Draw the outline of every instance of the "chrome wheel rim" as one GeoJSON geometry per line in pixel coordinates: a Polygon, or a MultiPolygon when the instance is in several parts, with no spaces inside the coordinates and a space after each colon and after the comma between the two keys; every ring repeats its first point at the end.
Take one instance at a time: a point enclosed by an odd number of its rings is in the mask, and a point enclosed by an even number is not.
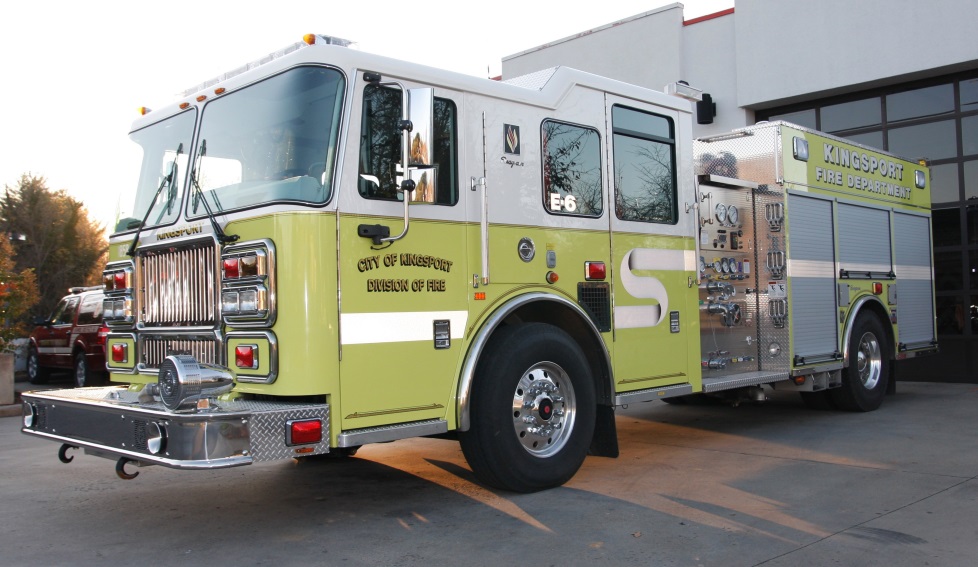
{"type": "Polygon", "coordinates": [[[514,430],[521,445],[527,452],[538,457],[547,457],[559,452],[567,442],[573,430],[576,416],[576,397],[570,378],[560,366],[551,362],[539,362],[525,372],[515,388],[513,400],[513,420],[514,430]]]}
{"type": "Polygon", "coordinates": [[[882,356],[879,342],[873,333],[868,332],[863,334],[859,341],[856,364],[859,377],[864,387],[868,390],[872,390],[879,382],[881,377],[882,363],[882,356]]]}

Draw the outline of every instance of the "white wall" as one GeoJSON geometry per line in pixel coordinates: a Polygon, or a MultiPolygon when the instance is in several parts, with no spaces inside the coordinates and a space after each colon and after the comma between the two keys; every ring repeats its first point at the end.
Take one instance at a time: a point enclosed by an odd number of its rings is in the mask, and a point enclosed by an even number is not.
{"type": "Polygon", "coordinates": [[[667,84],[681,79],[681,62],[679,58],[683,13],[681,4],[673,4],[614,23],[602,26],[506,57],[502,61],[502,77],[507,79],[556,66],[566,66],[631,83],[660,90],[667,84]]]}
{"type": "Polygon", "coordinates": [[[713,125],[694,125],[694,135],[702,136],[722,133],[754,123],[754,110],[978,67],[978,0],[735,0],[735,13],[683,26],[682,4],[673,4],[503,58],[502,67],[504,80],[561,64],[658,90],[680,78],[713,96],[718,113],[713,125]]]}
{"type": "Polygon", "coordinates": [[[903,81],[978,66],[978,3],[972,0],[735,0],[736,22],[737,99],[740,106],[766,106],[903,81]]]}
{"type": "Polygon", "coordinates": [[[682,48],[683,76],[693,86],[712,96],[717,108],[717,114],[712,124],[706,125],[694,124],[694,135],[700,137],[724,133],[753,123],[753,112],[739,107],[737,95],[737,74],[735,44],[735,21],[739,14],[735,13],[699,22],[683,27],[682,48]]]}

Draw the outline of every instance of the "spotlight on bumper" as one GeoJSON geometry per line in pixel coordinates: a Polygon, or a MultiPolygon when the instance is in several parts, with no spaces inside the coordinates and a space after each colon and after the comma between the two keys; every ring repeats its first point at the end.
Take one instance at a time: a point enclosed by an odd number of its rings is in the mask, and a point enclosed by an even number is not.
{"type": "Polygon", "coordinates": [[[222,367],[197,362],[191,355],[169,355],[160,366],[158,381],[160,397],[165,407],[171,411],[194,406],[200,398],[219,395],[228,391],[233,387],[233,376],[228,370],[222,367]]]}

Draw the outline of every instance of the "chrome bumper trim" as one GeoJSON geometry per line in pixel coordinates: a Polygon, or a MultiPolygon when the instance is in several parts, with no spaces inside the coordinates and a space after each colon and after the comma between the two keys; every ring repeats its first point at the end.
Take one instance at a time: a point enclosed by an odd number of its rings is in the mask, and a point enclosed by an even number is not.
{"type": "Polygon", "coordinates": [[[329,449],[329,404],[305,404],[245,401],[212,401],[209,410],[171,413],[160,403],[139,403],[136,392],[130,392],[124,387],[105,387],[23,393],[23,400],[32,406],[36,417],[33,424],[20,429],[24,434],[83,448],[88,453],[109,458],[126,458],[144,464],[157,464],[176,469],[211,469],[241,466],[255,462],[327,453],[329,449]],[[321,442],[291,447],[286,445],[286,422],[307,419],[322,420],[323,434],[321,442]],[[148,423],[157,423],[166,433],[166,445],[159,454],[152,454],[147,446],[145,430],[148,423]]]}

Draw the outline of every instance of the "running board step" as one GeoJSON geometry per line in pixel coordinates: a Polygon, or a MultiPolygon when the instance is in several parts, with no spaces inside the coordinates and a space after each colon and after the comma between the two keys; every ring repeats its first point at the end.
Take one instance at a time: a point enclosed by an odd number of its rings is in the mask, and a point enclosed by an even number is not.
{"type": "Polygon", "coordinates": [[[344,431],[338,435],[337,447],[352,447],[374,443],[388,442],[407,438],[427,436],[448,433],[447,420],[436,419],[430,420],[367,428],[344,431]]]}
{"type": "Polygon", "coordinates": [[[762,384],[784,381],[789,379],[789,373],[780,371],[756,371],[712,378],[703,378],[703,393],[710,393],[762,384]]]}
{"type": "Polygon", "coordinates": [[[687,383],[654,388],[625,392],[616,395],[615,400],[615,405],[618,406],[680,396],[691,394],[693,390],[690,384],[687,383]]]}

